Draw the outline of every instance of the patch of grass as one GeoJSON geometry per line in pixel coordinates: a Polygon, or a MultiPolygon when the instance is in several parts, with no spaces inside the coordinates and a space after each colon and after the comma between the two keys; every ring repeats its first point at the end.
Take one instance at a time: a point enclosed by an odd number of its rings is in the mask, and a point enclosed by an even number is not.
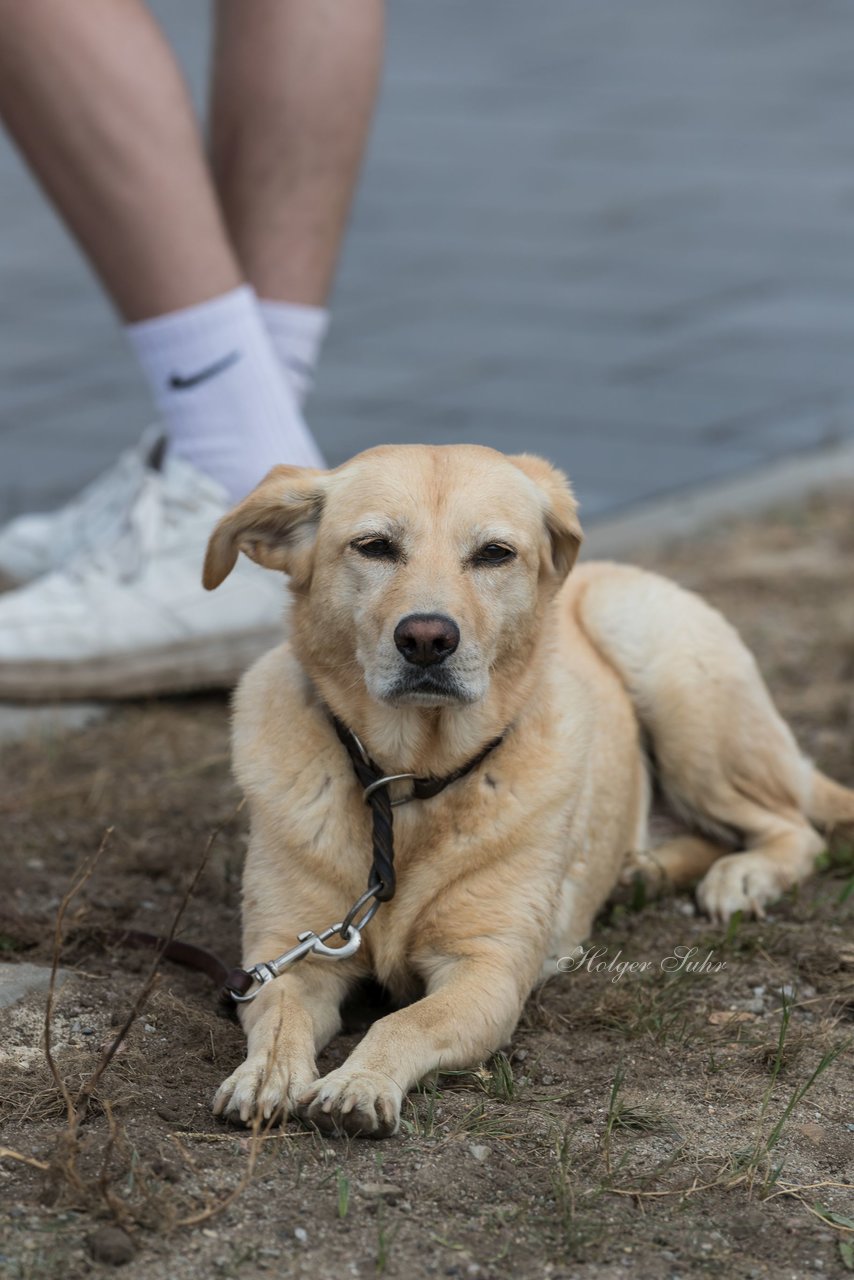
{"type": "Polygon", "coordinates": [[[662,1110],[656,1106],[643,1108],[638,1105],[626,1102],[622,1096],[625,1074],[623,1064],[620,1062],[615,1072],[610,1091],[602,1143],[607,1174],[611,1176],[611,1151],[612,1139],[615,1132],[636,1133],[656,1133],[673,1132],[673,1127],[662,1110]]]}
{"type": "Polygon", "coordinates": [[[834,896],[833,900],[836,906],[845,905],[854,894],[854,843],[839,837],[831,839],[826,849],[816,858],[815,869],[837,879],[842,878],[845,882],[834,896]]]}
{"type": "Polygon", "coordinates": [[[11,953],[27,949],[33,945],[11,935],[6,933],[0,932],[0,952],[11,953]]]}
{"type": "Polygon", "coordinates": [[[782,1046],[778,1040],[764,1040],[752,1046],[748,1051],[750,1058],[763,1068],[769,1071],[774,1079],[782,1073],[791,1069],[804,1051],[814,1043],[814,1033],[802,1028],[794,1031],[788,1031],[782,1046]]]}
{"type": "Polygon", "coordinates": [[[602,1239],[605,1229],[604,1220],[592,1212],[603,1191],[602,1184],[591,1183],[582,1167],[577,1169],[573,1144],[577,1132],[568,1127],[555,1138],[552,1155],[551,1187],[558,1227],[564,1252],[571,1261],[583,1261],[594,1246],[602,1239]]]}
{"type": "Polygon", "coordinates": [[[726,1071],[726,1065],[718,1060],[712,1050],[709,1051],[705,1069],[707,1075],[718,1075],[726,1071]]]}
{"type": "Polygon", "coordinates": [[[409,1136],[419,1138],[431,1138],[436,1136],[438,1127],[438,1116],[441,1093],[434,1078],[417,1084],[414,1097],[410,1094],[404,1102],[408,1114],[401,1117],[401,1129],[409,1136]]]}
{"type": "Polygon", "coordinates": [[[349,1210],[351,1186],[349,1180],[343,1172],[339,1169],[337,1175],[337,1217],[342,1220],[347,1218],[349,1210]]]}
{"type": "Polygon", "coordinates": [[[754,1143],[752,1147],[737,1153],[733,1158],[735,1182],[746,1181],[751,1188],[759,1181],[763,1193],[767,1193],[777,1181],[782,1170],[782,1161],[774,1166],[772,1158],[788,1122],[797,1107],[819,1079],[851,1044],[851,1039],[839,1042],[823,1053],[817,1065],[804,1082],[795,1087],[782,1111],[770,1127],[768,1117],[773,1091],[786,1062],[793,1002],[783,993],[778,1036],[770,1062],[770,1079],[762,1098],[754,1143]]]}
{"type": "Polygon", "coordinates": [[[516,1085],[512,1066],[506,1055],[499,1051],[492,1056],[489,1063],[489,1075],[486,1085],[486,1090],[489,1096],[499,1101],[508,1102],[512,1101],[516,1095],[516,1085]]]}
{"type": "Polygon", "coordinates": [[[647,1037],[660,1046],[669,1042],[684,1043],[691,1035],[689,1009],[692,999],[691,980],[693,975],[681,972],[661,981],[658,974],[652,982],[640,981],[624,987],[609,986],[597,1011],[600,1024],[620,1033],[627,1039],[647,1037]]]}
{"type": "Polygon", "coordinates": [[[496,1112],[488,1107],[486,1101],[482,1099],[464,1114],[460,1122],[460,1131],[477,1137],[505,1138],[516,1137],[521,1123],[516,1119],[508,1120],[507,1115],[496,1112]]]}
{"type": "MultiPolygon", "coordinates": [[[[437,1074],[451,1091],[475,1091],[484,1093],[489,1097],[497,1101],[506,1102],[512,1101],[517,1095],[517,1086],[512,1065],[506,1054],[500,1051],[492,1055],[486,1064],[474,1069],[442,1070],[437,1074]]],[[[423,1081],[419,1089],[427,1086],[427,1081],[423,1081]]]]}
{"type": "Polygon", "coordinates": [[[737,910],[729,919],[723,942],[724,947],[731,948],[735,942],[741,928],[743,920],[743,911],[737,910]]]}
{"type": "Polygon", "coordinates": [[[375,1259],[375,1271],[378,1276],[386,1273],[391,1260],[391,1250],[397,1231],[396,1227],[391,1229],[385,1223],[385,1208],[381,1200],[377,1207],[377,1237],[375,1259]]]}

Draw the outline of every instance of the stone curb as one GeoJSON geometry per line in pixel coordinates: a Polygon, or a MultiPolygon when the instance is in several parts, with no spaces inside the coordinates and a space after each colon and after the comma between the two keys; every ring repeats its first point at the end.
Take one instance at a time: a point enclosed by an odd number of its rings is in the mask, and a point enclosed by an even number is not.
{"type": "MultiPolygon", "coordinates": [[[[623,515],[589,523],[584,548],[584,558],[632,558],[640,546],[645,550],[670,541],[691,536],[721,520],[743,517],[753,518],[782,503],[801,500],[813,491],[850,488],[852,493],[852,515],[854,519],[854,441],[797,454],[722,483],[679,493],[631,508],[623,515]]],[[[109,704],[89,703],[29,707],[0,703],[0,742],[20,741],[39,733],[49,734],[81,728],[108,714],[109,704]]]]}
{"type": "Polygon", "coordinates": [[[720,521],[737,517],[754,518],[781,504],[802,500],[812,492],[851,489],[853,520],[854,516],[854,441],[789,456],[763,468],[716,485],[679,493],[631,509],[623,515],[590,522],[584,546],[585,558],[631,558],[640,546],[646,551],[668,541],[691,536],[720,521]]]}

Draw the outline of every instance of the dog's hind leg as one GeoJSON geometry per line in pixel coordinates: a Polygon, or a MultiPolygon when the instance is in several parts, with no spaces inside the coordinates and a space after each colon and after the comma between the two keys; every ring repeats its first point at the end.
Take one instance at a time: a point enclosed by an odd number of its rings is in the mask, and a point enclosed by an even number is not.
{"type": "Polygon", "coordinates": [[[818,770],[814,768],[812,776],[807,807],[808,814],[813,823],[830,836],[840,832],[846,839],[854,840],[854,790],[841,785],[826,776],[818,770]]]}
{"type": "Polygon", "coordinates": [[[748,850],[723,857],[714,864],[698,886],[697,900],[702,909],[713,919],[725,923],[737,910],[762,918],[765,906],[779,898],[787,890],[808,877],[824,847],[824,841],[808,823],[802,822],[768,830],[762,835],[748,833],[748,850]]]}
{"type": "Polygon", "coordinates": [[[771,801],[765,805],[739,797],[732,814],[736,820],[740,818],[750,852],[722,857],[710,870],[698,888],[698,903],[714,918],[725,920],[739,908],[762,916],[764,905],[809,876],[826,842],[814,827],[819,827],[831,837],[838,830],[847,836],[854,832],[854,792],[827,778],[798,755],[799,770],[789,760],[791,781],[799,774],[804,780],[797,813],[771,801]]]}
{"type": "Polygon", "coordinates": [[[847,811],[835,784],[816,787],[816,773],[775,708],[751,654],[725,619],[697,596],[651,573],[614,566],[588,566],[588,579],[580,584],[576,607],[587,636],[619,673],[651,742],[658,782],[671,808],[695,832],[725,846],[742,845],[742,852],[725,854],[712,862],[698,888],[698,902],[714,919],[725,920],[738,910],[761,915],[766,905],[809,875],[824,844],[808,817],[847,811]]]}
{"type": "Polygon", "coordinates": [[[676,837],[665,842],[634,854],[622,873],[621,884],[630,884],[638,875],[651,895],[657,895],[667,891],[691,888],[697,883],[724,851],[720,845],[700,836],[685,835],[676,837]]]}

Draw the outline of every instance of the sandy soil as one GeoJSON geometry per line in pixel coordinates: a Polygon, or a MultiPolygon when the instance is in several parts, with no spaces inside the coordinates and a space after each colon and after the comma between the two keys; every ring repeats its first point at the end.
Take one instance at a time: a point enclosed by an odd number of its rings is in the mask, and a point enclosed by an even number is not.
{"type": "MultiPolygon", "coordinates": [[[[841,845],[824,859],[823,872],[759,923],[743,922],[723,934],[695,913],[690,897],[615,903],[596,924],[592,962],[554,980],[532,999],[510,1048],[479,1070],[430,1081],[408,1102],[401,1134],[385,1143],[330,1141],[296,1128],[253,1136],[212,1119],[210,1095],[241,1056],[242,1033],[219,1012],[207,980],[167,964],[117,1055],[95,1081],[86,1116],[74,1128],[41,1049],[45,996],[30,996],[4,1012],[0,1054],[0,1103],[3,1119],[1,1259],[11,1277],[76,1278],[121,1266],[126,1277],[393,1276],[644,1278],[840,1276],[854,1271],[854,851],[841,845]],[[697,971],[661,964],[680,947],[696,948],[697,971]],[[637,962],[634,972],[595,965],[637,962]]],[[[180,931],[237,959],[239,877],[246,830],[229,774],[225,699],[201,698],[122,706],[106,721],[72,736],[7,748],[0,763],[4,892],[0,901],[0,945],[5,963],[50,963],[56,912],[76,870],[113,828],[99,864],[66,912],[62,964],[74,972],[58,986],[51,1035],[58,1072],[71,1098],[93,1075],[144,984],[150,957],[100,946],[97,927],[164,930],[193,872],[213,826],[226,821],[180,931]]],[[[832,774],[854,785],[854,522],[844,501],[818,498],[648,556],[644,561],[707,593],[742,629],[805,750],[832,774]]],[[[324,1068],[342,1061],[354,1038],[341,1036],[324,1056],[324,1068]]]]}

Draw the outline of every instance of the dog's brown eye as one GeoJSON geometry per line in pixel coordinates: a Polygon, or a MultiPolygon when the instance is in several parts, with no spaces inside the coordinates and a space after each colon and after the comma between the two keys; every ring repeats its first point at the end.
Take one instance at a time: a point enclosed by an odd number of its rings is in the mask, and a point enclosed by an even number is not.
{"type": "Polygon", "coordinates": [[[500,544],[487,544],[475,553],[474,562],[478,564],[489,565],[496,565],[514,559],[517,554],[513,548],[500,544]]]}
{"type": "Polygon", "coordinates": [[[368,558],[395,560],[399,559],[399,551],[396,545],[388,539],[382,538],[369,538],[352,542],[351,546],[360,554],[368,558]]]}

